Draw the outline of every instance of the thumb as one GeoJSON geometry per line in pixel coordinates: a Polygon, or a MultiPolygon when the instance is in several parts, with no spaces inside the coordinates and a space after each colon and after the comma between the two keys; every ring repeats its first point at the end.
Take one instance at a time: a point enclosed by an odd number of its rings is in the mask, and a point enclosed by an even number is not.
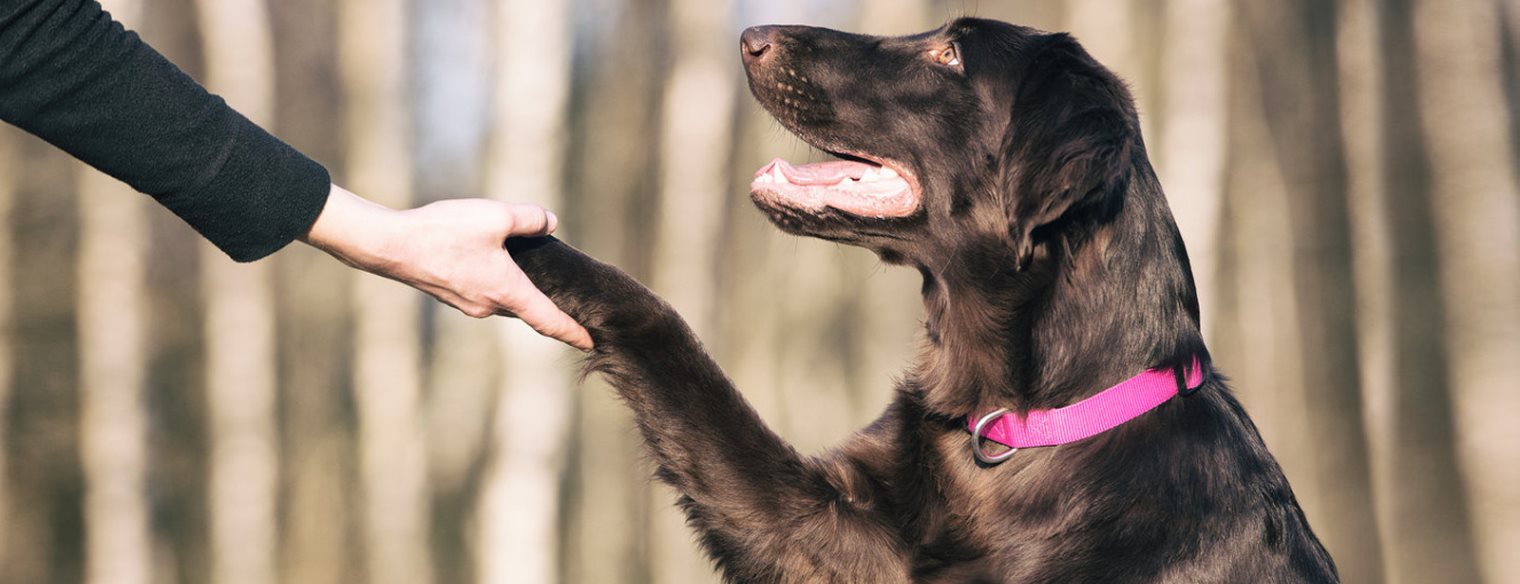
{"type": "Polygon", "coordinates": [[[510,237],[530,237],[543,236],[553,232],[557,225],[557,217],[551,212],[541,207],[524,204],[514,204],[507,207],[506,225],[510,226],[506,235],[510,237]]]}
{"type": "Polygon", "coordinates": [[[503,307],[508,311],[527,324],[540,334],[562,341],[584,351],[593,349],[593,343],[588,332],[568,315],[555,306],[551,300],[540,291],[530,285],[523,287],[515,297],[514,305],[503,307]]]}

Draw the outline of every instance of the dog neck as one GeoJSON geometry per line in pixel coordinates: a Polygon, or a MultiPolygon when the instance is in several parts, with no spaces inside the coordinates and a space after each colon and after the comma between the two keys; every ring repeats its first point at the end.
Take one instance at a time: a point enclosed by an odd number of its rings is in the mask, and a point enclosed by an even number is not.
{"type": "Polygon", "coordinates": [[[1182,243],[1160,188],[1148,168],[1132,184],[1123,209],[1109,222],[1098,224],[1072,220],[1039,243],[1033,263],[1023,271],[1014,271],[1010,251],[989,241],[969,245],[953,256],[957,261],[943,266],[922,266],[928,342],[914,377],[922,389],[926,407],[949,417],[1001,407],[1020,412],[1066,406],[1152,367],[1181,365],[1196,357],[1207,365],[1207,354],[1199,331],[1196,292],[1182,243]]]}

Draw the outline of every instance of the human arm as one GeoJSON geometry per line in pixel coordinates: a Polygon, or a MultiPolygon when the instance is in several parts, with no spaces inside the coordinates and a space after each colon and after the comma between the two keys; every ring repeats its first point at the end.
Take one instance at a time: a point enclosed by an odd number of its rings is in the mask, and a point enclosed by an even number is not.
{"type": "Polygon", "coordinates": [[[376,205],[333,185],[326,169],[240,115],[111,18],[94,0],[0,0],[0,117],[156,199],[237,262],[258,260],[300,238],[353,266],[412,285],[471,315],[514,314],[545,334],[587,350],[590,338],[528,283],[501,246],[512,235],[541,235],[553,230],[553,217],[537,207],[488,201],[444,201],[413,210],[397,211],[376,205]]]}
{"type": "Polygon", "coordinates": [[[0,120],[16,125],[157,200],[235,260],[252,262],[281,248],[305,231],[323,208],[331,182],[327,170],[239,114],[110,17],[94,0],[0,0],[0,120]]]}

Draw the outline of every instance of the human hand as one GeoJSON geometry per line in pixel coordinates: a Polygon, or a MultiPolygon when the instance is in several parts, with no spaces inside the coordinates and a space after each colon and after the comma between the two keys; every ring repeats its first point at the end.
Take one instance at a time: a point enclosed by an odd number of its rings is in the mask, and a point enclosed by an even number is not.
{"type": "Polygon", "coordinates": [[[334,184],[325,207],[302,241],[323,250],[351,266],[410,285],[477,319],[499,314],[518,317],[542,335],[553,337],[585,351],[593,347],[589,334],[541,293],[518,267],[504,248],[506,238],[542,236],[553,232],[558,223],[554,214],[537,206],[482,199],[444,200],[414,209],[398,211],[370,202],[334,184]]]}

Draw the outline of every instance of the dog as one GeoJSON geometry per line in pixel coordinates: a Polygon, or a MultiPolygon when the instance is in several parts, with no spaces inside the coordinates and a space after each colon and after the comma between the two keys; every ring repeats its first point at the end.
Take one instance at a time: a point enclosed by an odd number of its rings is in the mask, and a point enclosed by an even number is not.
{"type": "Polygon", "coordinates": [[[1336,582],[1334,563],[1312,532],[1283,474],[1210,358],[1200,333],[1196,294],[1186,252],[1142,142],[1134,103],[1125,85],[1069,36],[969,17],[919,35],[887,38],[796,26],[766,26],[744,30],[739,48],[754,98],[789,131],[839,160],[795,166],[778,159],[760,170],[751,186],[753,203],[786,232],[864,247],[885,261],[919,271],[926,314],[923,349],[881,417],[836,448],[819,456],[802,456],[765,426],[672,308],[626,275],[551,238],[510,240],[508,249],[536,285],[589,330],[596,344],[587,369],[605,374],[632,411],[662,480],[675,488],[692,529],[727,581],[748,583],[1027,582],[1336,582]],[[1018,430],[1050,438],[1051,444],[1022,444],[1018,430]]]}

